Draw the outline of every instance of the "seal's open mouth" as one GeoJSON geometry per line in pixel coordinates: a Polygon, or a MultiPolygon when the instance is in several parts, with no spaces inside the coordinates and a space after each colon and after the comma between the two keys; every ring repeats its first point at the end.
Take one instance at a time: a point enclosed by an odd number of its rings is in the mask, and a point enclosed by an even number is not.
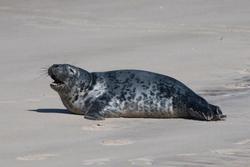
{"type": "Polygon", "coordinates": [[[51,78],[55,81],[50,84],[52,88],[53,87],[58,87],[64,85],[64,82],[59,80],[60,79],[56,78],[56,76],[52,74],[51,77],[51,78]]]}

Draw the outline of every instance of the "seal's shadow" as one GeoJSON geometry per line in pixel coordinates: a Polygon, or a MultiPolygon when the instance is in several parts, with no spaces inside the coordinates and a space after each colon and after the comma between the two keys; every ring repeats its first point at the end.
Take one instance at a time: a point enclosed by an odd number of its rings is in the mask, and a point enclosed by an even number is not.
{"type": "Polygon", "coordinates": [[[37,109],[32,109],[27,111],[31,111],[41,113],[51,113],[66,114],[72,114],[74,113],[70,113],[68,110],[64,109],[50,108],[41,108],[37,109]]]}

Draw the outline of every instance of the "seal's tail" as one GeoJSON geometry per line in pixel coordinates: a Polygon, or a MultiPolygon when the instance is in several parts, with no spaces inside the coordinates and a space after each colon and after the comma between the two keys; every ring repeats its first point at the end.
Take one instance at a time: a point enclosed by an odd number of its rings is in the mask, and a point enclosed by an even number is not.
{"type": "Polygon", "coordinates": [[[226,117],[227,116],[223,114],[220,108],[220,107],[210,104],[209,105],[210,110],[211,108],[212,114],[212,119],[210,120],[216,121],[220,120],[224,120],[226,117]]]}

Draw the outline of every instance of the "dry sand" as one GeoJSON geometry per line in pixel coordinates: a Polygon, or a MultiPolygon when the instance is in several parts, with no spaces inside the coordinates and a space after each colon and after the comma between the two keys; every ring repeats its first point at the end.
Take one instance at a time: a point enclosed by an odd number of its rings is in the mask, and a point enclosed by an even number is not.
{"type": "Polygon", "coordinates": [[[0,106],[1,110],[0,123],[0,166],[19,167],[94,166],[121,167],[138,166],[179,167],[228,166],[237,167],[250,165],[250,15],[250,0],[189,0],[87,0],[0,0],[0,74],[1,78],[0,89],[0,106]],[[179,119],[109,119],[99,122],[87,120],[80,116],[67,113],[59,99],[58,95],[49,87],[50,79],[44,75],[47,67],[54,63],[71,63],[82,67],[90,71],[103,71],[115,69],[142,69],[162,73],[177,78],[202,95],[212,103],[219,105],[228,117],[226,121],[214,122],[207,122],[179,119]]]}

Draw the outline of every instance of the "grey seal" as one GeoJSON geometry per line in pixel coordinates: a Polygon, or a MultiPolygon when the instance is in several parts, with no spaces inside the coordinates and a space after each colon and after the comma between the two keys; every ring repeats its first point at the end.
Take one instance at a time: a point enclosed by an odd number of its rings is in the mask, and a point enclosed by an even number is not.
{"type": "Polygon", "coordinates": [[[126,117],[131,118],[183,118],[208,121],[215,120],[221,120],[226,117],[222,112],[219,107],[208,103],[205,99],[201,97],[181,82],[168,76],[151,72],[139,70],[121,70],[102,72],[90,72],[75,66],[67,64],[55,64],[48,68],[48,75],[55,81],[49,85],[59,94],[59,95],[64,105],[70,112],[84,115],[85,118],[95,120],[102,120],[106,118],[126,117]]]}

